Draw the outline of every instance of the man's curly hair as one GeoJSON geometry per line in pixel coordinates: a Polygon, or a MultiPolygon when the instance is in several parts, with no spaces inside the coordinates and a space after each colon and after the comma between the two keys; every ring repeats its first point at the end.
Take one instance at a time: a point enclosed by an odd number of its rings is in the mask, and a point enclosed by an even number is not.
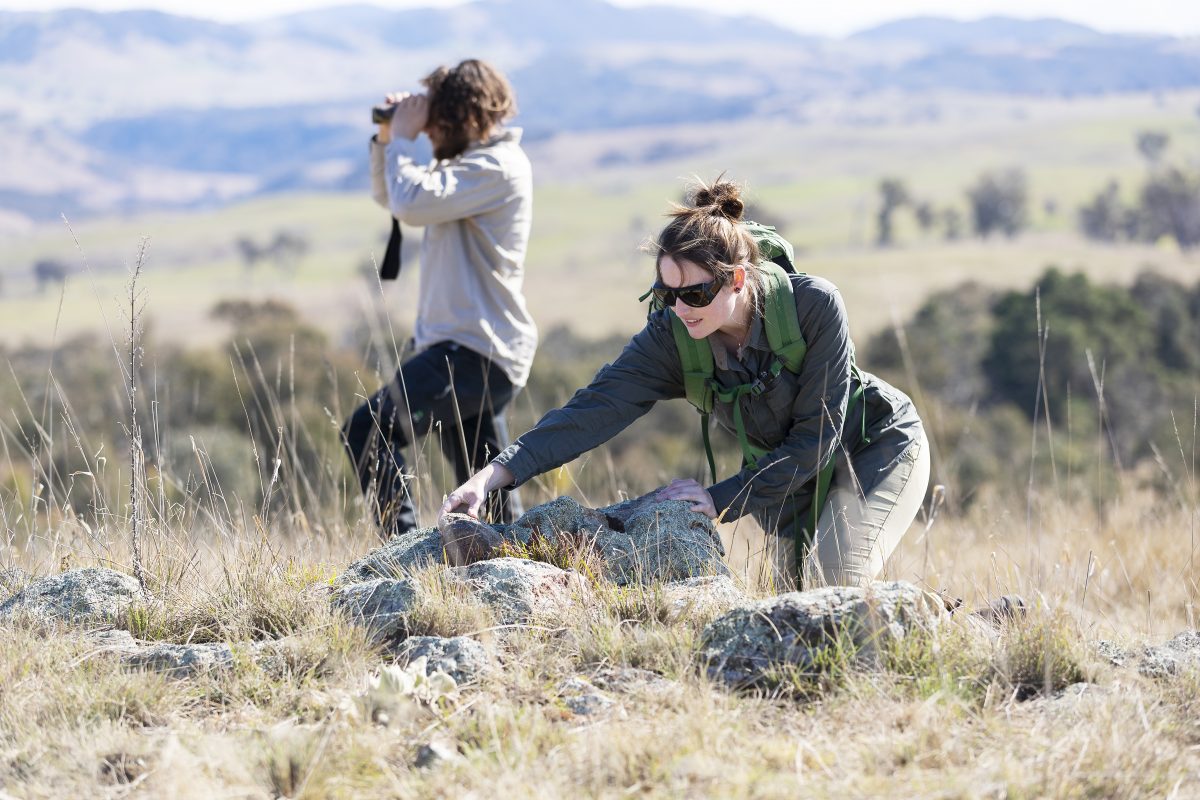
{"type": "Polygon", "coordinates": [[[484,61],[469,58],[452,68],[438,67],[420,82],[426,87],[429,104],[428,128],[437,132],[434,156],[439,159],[454,158],[474,142],[481,141],[498,125],[516,114],[517,110],[514,92],[504,75],[484,61]]]}

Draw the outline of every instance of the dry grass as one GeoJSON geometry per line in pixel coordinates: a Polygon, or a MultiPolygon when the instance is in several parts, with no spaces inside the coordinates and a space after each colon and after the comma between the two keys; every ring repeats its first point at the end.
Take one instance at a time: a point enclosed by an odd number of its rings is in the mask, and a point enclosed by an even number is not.
{"type": "Polygon", "coordinates": [[[1162,639],[1180,629],[1194,586],[1180,577],[1189,517],[1130,500],[1090,529],[1087,508],[1043,519],[1036,544],[979,510],[966,519],[939,520],[923,539],[916,528],[895,571],[920,568],[927,583],[952,574],[947,586],[973,599],[1018,590],[1035,601],[1026,621],[1006,626],[994,641],[968,635],[959,625],[909,638],[868,669],[834,658],[820,679],[762,694],[733,694],[708,682],[696,652],[704,618],[670,619],[658,588],[621,589],[599,585],[594,603],[562,618],[498,630],[488,611],[429,572],[418,575],[428,598],[413,616],[420,633],[477,635],[499,657],[501,668],[440,704],[411,703],[381,726],[351,709],[381,657],[362,634],[329,613],[326,588],[340,565],[367,546],[362,540],[331,548],[302,545],[288,530],[267,531],[268,543],[207,550],[188,570],[147,559],[157,597],[123,622],[145,638],[179,641],[281,641],[282,661],[258,662],[241,645],[233,668],[184,680],[128,670],[77,632],[7,627],[0,642],[0,789],[16,797],[106,796],[189,797],[687,796],[1188,797],[1200,791],[1200,729],[1195,724],[1200,673],[1154,681],[1107,664],[1088,647],[1097,632],[1110,630],[1127,642],[1162,639]],[[604,690],[615,705],[593,716],[578,716],[564,703],[563,682],[580,674],[595,681],[627,666],[659,675],[604,690]],[[418,748],[433,739],[454,744],[463,757],[422,770],[413,766],[418,748]],[[1153,634],[1138,603],[1144,585],[1152,587],[1153,634]],[[1095,562],[1084,598],[1080,583],[1088,550],[1095,562]],[[1092,684],[1082,695],[1054,693],[1081,680],[1092,684]]]}

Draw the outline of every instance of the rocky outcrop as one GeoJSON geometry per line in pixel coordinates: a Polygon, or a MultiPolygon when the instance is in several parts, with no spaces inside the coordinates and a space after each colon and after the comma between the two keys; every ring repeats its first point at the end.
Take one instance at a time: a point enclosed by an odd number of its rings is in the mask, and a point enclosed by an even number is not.
{"type": "Polygon", "coordinates": [[[857,661],[871,660],[884,640],[903,638],[910,630],[938,624],[948,616],[943,602],[906,582],[875,583],[867,587],[829,587],[786,594],[735,609],[713,621],[703,631],[701,649],[711,679],[737,688],[771,683],[774,671],[790,666],[805,672],[819,671],[831,658],[848,656],[857,661]]]}
{"type": "Polygon", "coordinates": [[[455,680],[456,684],[461,685],[474,682],[492,666],[492,658],[484,646],[473,639],[463,636],[455,637],[417,636],[406,639],[397,649],[396,656],[398,662],[407,665],[424,657],[426,674],[431,675],[437,671],[444,672],[455,680]]]}
{"type": "Polygon", "coordinates": [[[142,597],[141,585],[131,576],[105,568],[90,567],[67,571],[58,575],[41,578],[32,581],[0,606],[0,620],[22,616],[41,623],[106,624],[114,622],[133,603],[142,597]]]}

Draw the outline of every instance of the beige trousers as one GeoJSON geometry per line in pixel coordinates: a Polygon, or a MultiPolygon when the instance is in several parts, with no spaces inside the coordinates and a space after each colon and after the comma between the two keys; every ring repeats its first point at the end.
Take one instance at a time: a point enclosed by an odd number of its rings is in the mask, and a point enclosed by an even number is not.
{"type": "MultiPolygon", "coordinates": [[[[828,585],[863,585],[876,578],[915,518],[924,500],[930,476],[930,460],[928,443],[923,435],[910,447],[896,467],[865,497],[852,473],[837,472],[818,522],[813,544],[804,555],[802,563],[804,589],[828,585]]],[[[768,536],[770,552],[766,560],[772,567],[774,585],[781,591],[795,589],[796,564],[794,540],[788,536],[768,536]]]]}

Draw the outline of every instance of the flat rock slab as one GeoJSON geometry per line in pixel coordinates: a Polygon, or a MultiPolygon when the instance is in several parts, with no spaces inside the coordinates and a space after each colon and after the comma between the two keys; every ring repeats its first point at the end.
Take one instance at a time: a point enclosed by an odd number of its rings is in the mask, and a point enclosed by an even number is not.
{"type": "Polygon", "coordinates": [[[874,583],[867,587],[829,587],[786,594],[734,609],[710,623],[702,634],[701,651],[710,679],[737,688],[769,684],[774,671],[789,666],[805,672],[818,672],[831,655],[830,648],[850,648],[856,661],[872,659],[883,641],[903,638],[911,629],[928,627],[941,623],[949,615],[941,601],[907,582],[874,583]]]}
{"type": "Polygon", "coordinates": [[[562,569],[546,563],[517,558],[506,557],[448,569],[446,574],[453,579],[461,582],[482,602],[492,608],[502,624],[519,624],[542,618],[553,618],[566,612],[578,603],[586,603],[592,596],[591,588],[578,573],[562,569]]]}
{"type": "Polygon", "coordinates": [[[173,677],[191,677],[199,673],[212,670],[233,668],[234,660],[232,648],[228,644],[220,643],[185,644],[159,643],[140,648],[137,652],[126,655],[121,661],[130,668],[163,673],[173,677]]]}
{"type": "Polygon", "coordinates": [[[134,577],[106,568],[90,567],[72,570],[56,575],[33,580],[0,606],[0,620],[11,619],[19,615],[44,623],[99,624],[112,623],[133,603],[142,597],[141,586],[134,577]]]}
{"type": "Polygon", "coordinates": [[[459,685],[473,682],[493,666],[493,659],[485,647],[475,640],[465,636],[453,637],[419,636],[409,638],[400,644],[396,653],[397,661],[405,666],[422,657],[426,658],[426,674],[430,675],[439,670],[449,675],[459,685]]]}

